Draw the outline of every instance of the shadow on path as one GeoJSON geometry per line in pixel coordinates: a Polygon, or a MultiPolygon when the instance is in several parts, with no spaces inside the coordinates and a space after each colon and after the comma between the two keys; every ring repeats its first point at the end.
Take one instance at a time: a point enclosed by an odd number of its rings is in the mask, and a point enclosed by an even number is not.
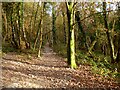
{"type": "Polygon", "coordinates": [[[57,56],[55,52],[50,48],[48,43],[47,43],[44,48],[41,59],[32,57],[32,60],[28,60],[27,58],[22,58],[20,55],[12,53],[6,54],[2,59],[2,67],[3,73],[2,71],[3,81],[4,87],[24,87],[28,88],[32,87],[45,88],[49,88],[72,87],[79,87],[83,88],[87,87],[88,88],[98,87],[108,88],[112,88],[116,87],[116,88],[120,87],[119,85],[111,81],[108,81],[110,82],[103,80],[99,75],[98,77],[93,75],[90,70],[90,67],[81,65],[80,70],[75,70],[68,68],[67,69],[67,64],[64,60],[64,58],[57,56]],[[12,84],[16,83],[15,84],[15,85],[12,84]]]}

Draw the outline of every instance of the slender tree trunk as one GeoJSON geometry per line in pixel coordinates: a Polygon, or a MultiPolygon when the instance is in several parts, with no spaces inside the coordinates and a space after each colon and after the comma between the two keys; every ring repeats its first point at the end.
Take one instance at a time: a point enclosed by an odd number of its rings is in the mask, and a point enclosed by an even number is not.
{"type": "MultiPolygon", "coordinates": [[[[2,53],[2,42],[1,44],[2,40],[2,37],[1,32],[2,34],[1,30],[2,32],[2,14],[0,14],[0,49],[2,53]]],[[[0,3],[0,13],[2,13],[2,3],[0,3]]],[[[2,73],[0,71],[0,76],[2,76],[2,73]]],[[[1,59],[0,63],[2,63],[2,56],[1,59]]],[[[0,66],[0,68],[1,68],[1,67],[0,66]]]]}
{"type": "MultiPolygon", "coordinates": [[[[43,16],[43,9],[40,16],[39,24],[38,25],[38,29],[37,27],[38,30],[37,31],[35,40],[33,48],[35,50],[39,37],[41,33],[41,29],[43,21],[42,22],[43,16]]],[[[44,7],[43,5],[42,8],[44,7]]]]}
{"type": "Polygon", "coordinates": [[[109,30],[107,22],[106,7],[106,2],[103,2],[103,11],[104,23],[106,31],[107,37],[108,42],[110,51],[111,62],[114,62],[114,55],[113,57],[114,54],[112,45],[111,41],[112,43],[112,40],[109,33],[109,30]]]}
{"type": "Polygon", "coordinates": [[[86,41],[86,35],[84,31],[81,23],[79,14],[81,13],[77,12],[76,11],[75,16],[76,20],[78,24],[79,32],[79,39],[80,37],[82,32],[83,39],[82,37],[83,41],[84,42],[82,42],[79,40],[79,43],[78,48],[80,49],[81,48],[80,44],[81,46],[81,43],[86,43],[85,44],[87,51],[89,47],[86,41]],[[80,34],[80,32],[81,32],[81,33],[80,34]]]}
{"type": "Polygon", "coordinates": [[[5,36],[3,37],[3,41],[4,43],[8,34],[8,29],[7,24],[8,26],[7,21],[6,12],[5,14],[2,8],[2,15],[4,19],[3,22],[4,20],[5,32],[5,36]]]}
{"type": "Polygon", "coordinates": [[[20,34],[21,30],[21,23],[20,18],[21,20],[20,9],[20,1],[18,4],[18,13],[17,11],[18,19],[18,32],[17,30],[18,34],[18,42],[20,47],[21,42],[21,38],[20,40],[21,36],[20,34]]]}
{"type": "Polygon", "coordinates": [[[117,63],[120,62],[120,33],[119,35],[118,46],[118,50],[116,60],[117,63]]]}
{"type": "Polygon", "coordinates": [[[39,21],[37,33],[35,40],[34,47],[33,46],[34,50],[35,50],[38,40],[40,34],[40,30],[42,18],[42,14],[41,17],[39,21]]]}
{"type": "MultiPolygon", "coordinates": [[[[32,21],[34,13],[35,2],[33,2],[33,7],[32,5],[33,9],[31,17],[29,26],[30,32],[31,33],[32,33],[32,21]]],[[[31,35],[31,36],[32,36],[33,35],[31,35]]]]}
{"type": "Polygon", "coordinates": [[[10,16],[11,21],[11,25],[12,33],[12,41],[11,42],[13,46],[17,49],[19,48],[17,41],[15,39],[15,32],[13,22],[14,22],[13,19],[13,9],[12,7],[11,14],[11,18],[10,16]]]}
{"type": "MultiPolygon", "coordinates": [[[[37,9],[35,13],[34,20],[33,28],[31,29],[34,29],[36,24],[36,20],[39,7],[39,3],[38,1],[37,8],[37,9]]],[[[32,31],[33,33],[33,30],[32,31]]]]}
{"type": "MultiPolygon", "coordinates": [[[[0,2],[0,14],[1,12],[0,17],[0,55],[1,55],[0,59],[0,63],[2,64],[2,53],[3,53],[2,48],[2,42],[1,44],[2,40],[2,2],[0,2]]],[[[2,81],[4,79],[1,78],[0,82],[2,84],[0,86],[3,86],[2,81]]],[[[0,77],[3,77],[2,76],[3,74],[2,71],[0,73],[0,77]]],[[[2,70],[2,65],[0,67],[0,69],[2,70]]]]}
{"type": "Polygon", "coordinates": [[[53,43],[52,41],[52,46],[56,45],[56,29],[55,24],[56,18],[55,13],[54,6],[52,6],[52,35],[53,39],[52,37],[53,43]]]}
{"type": "Polygon", "coordinates": [[[21,21],[22,27],[23,37],[25,42],[26,48],[30,48],[29,44],[28,44],[26,35],[25,31],[24,22],[24,5],[22,1],[21,4],[21,14],[22,12],[21,17],[21,21]]]}
{"type": "MultiPolygon", "coordinates": [[[[120,31],[118,37],[119,38],[118,41],[118,51],[116,59],[116,62],[119,63],[120,61],[120,31]]],[[[120,28],[120,2],[118,2],[118,16],[119,14],[118,19],[118,24],[119,26],[118,27],[120,28]]]]}
{"type": "Polygon", "coordinates": [[[94,40],[91,45],[88,49],[88,54],[89,52],[90,56],[95,57],[94,53],[92,51],[97,41],[98,40],[94,40]]]}
{"type": "Polygon", "coordinates": [[[43,20],[42,19],[41,24],[40,37],[40,41],[39,46],[38,57],[41,57],[41,51],[42,43],[42,39],[43,27],[43,20]]]}
{"type": "Polygon", "coordinates": [[[75,45],[74,38],[74,29],[73,25],[74,21],[74,9],[73,11],[74,6],[73,8],[74,4],[73,2],[69,2],[67,3],[66,4],[67,13],[68,23],[68,46],[66,47],[68,47],[67,51],[68,57],[67,55],[68,61],[68,65],[72,66],[70,67],[72,68],[76,68],[77,66],[76,67],[75,56],[75,48],[74,43],[75,45]]]}
{"type": "Polygon", "coordinates": [[[42,43],[43,31],[43,19],[44,13],[45,3],[43,1],[42,6],[42,10],[41,23],[40,36],[40,41],[39,46],[38,57],[41,57],[41,51],[42,43]]]}
{"type": "Polygon", "coordinates": [[[64,42],[66,45],[66,35],[65,22],[65,16],[64,12],[62,12],[63,18],[63,26],[64,38],[64,42]]]}
{"type": "Polygon", "coordinates": [[[34,13],[35,2],[33,2],[33,9],[30,21],[29,27],[30,31],[30,35],[28,36],[30,36],[29,40],[30,48],[32,48],[31,39],[32,41],[32,21],[34,13]]]}

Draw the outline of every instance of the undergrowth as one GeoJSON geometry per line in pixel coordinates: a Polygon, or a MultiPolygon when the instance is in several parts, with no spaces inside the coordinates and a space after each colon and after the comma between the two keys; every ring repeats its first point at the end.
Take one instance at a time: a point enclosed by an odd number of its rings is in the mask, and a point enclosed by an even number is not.
{"type": "Polygon", "coordinates": [[[78,64],[86,64],[91,66],[92,68],[91,67],[92,72],[109,78],[113,77],[111,78],[115,78],[119,79],[118,81],[120,84],[120,80],[119,82],[120,78],[120,73],[119,68],[120,70],[119,66],[120,64],[119,63],[113,64],[110,63],[110,57],[109,56],[105,56],[101,54],[96,53],[95,56],[97,57],[91,57],[85,53],[79,51],[79,52],[76,53],[76,60],[78,64]]]}
{"type": "Polygon", "coordinates": [[[37,54],[37,50],[29,49],[18,49],[14,48],[11,44],[7,43],[5,44],[3,44],[2,47],[2,52],[5,53],[11,52],[15,52],[19,54],[37,54]]]}
{"type": "MultiPolygon", "coordinates": [[[[75,55],[76,55],[76,62],[78,65],[81,64],[85,65],[89,65],[91,66],[91,70],[93,73],[101,75],[105,77],[111,78],[115,78],[119,79],[118,81],[120,84],[120,70],[119,72],[120,66],[119,68],[120,64],[111,64],[110,61],[110,57],[108,56],[104,56],[103,54],[96,52],[94,56],[96,57],[92,57],[89,55],[85,53],[87,52],[82,51],[78,50],[80,51],[77,51],[75,55]]],[[[63,44],[59,44],[55,45],[53,49],[54,49],[55,53],[56,52],[63,57],[67,58],[65,57],[67,57],[67,52],[66,48],[68,48],[63,44]]]]}
{"type": "Polygon", "coordinates": [[[57,51],[57,54],[63,57],[67,57],[67,49],[65,48],[67,48],[65,44],[60,44],[58,42],[56,46],[55,44],[53,49],[56,53],[57,51]]]}

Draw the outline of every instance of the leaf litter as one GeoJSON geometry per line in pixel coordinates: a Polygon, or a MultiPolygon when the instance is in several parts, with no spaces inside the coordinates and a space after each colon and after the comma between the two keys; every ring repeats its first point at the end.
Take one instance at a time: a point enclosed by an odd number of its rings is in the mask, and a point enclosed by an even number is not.
{"type": "Polygon", "coordinates": [[[68,67],[67,68],[67,64],[64,59],[64,58],[57,56],[57,54],[53,52],[53,51],[49,46],[45,46],[41,59],[34,56],[32,56],[29,58],[26,57],[28,56],[17,54],[19,53],[14,52],[10,52],[2,56],[2,79],[3,87],[8,88],[67,88],[71,87],[88,88],[119,88],[120,90],[120,85],[117,83],[112,79],[108,79],[96,74],[93,74],[91,71],[90,66],[84,65],[80,65],[78,69],[75,70],[68,67]]]}

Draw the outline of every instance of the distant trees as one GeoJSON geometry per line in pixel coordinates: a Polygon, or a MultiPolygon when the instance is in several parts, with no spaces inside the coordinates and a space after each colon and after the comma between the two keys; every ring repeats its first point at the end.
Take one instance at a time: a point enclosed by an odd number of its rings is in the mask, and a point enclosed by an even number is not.
{"type": "Polygon", "coordinates": [[[4,36],[3,41],[4,39],[3,43],[6,39],[9,40],[10,38],[10,42],[15,48],[19,49],[17,48],[22,48],[24,47],[29,48],[29,46],[27,40],[25,31],[24,27],[24,23],[23,10],[24,9],[23,4],[24,3],[21,2],[17,3],[3,3],[3,7],[2,11],[4,20],[3,23],[4,21],[3,27],[5,27],[5,31],[7,31],[3,33],[5,33],[5,37],[4,35],[3,38],[4,36]]]}
{"type": "Polygon", "coordinates": [[[57,43],[56,38],[56,28],[55,24],[56,18],[57,17],[55,11],[55,3],[53,3],[52,6],[52,46],[56,45],[56,41],[57,43]]]}
{"type": "MultiPolygon", "coordinates": [[[[110,32],[107,21],[109,20],[107,20],[106,9],[106,2],[103,2],[103,11],[104,23],[106,31],[107,38],[110,51],[111,63],[114,63],[119,61],[119,55],[118,54],[120,53],[119,49],[119,45],[117,50],[116,52],[115,49],[115,45],[113,41],[114,41],[115,38],[114,35],[115,37],[114,32],[115,32],[114,29],[114,22],[113,24],[113,28],[111,32],[110,32]]],[[[118,40],[116,38],[116,41],[118,41],[118,44],[119,44],[119,39],[120,36],[119,35],[120,35],[118,31],[118,40]]],[[[119,9],[118,7],[118,11],[119,13],[119,9]]]]}
{"type": "Polygon", "coordinates": [[[37,56],[40,57],[41,53],[41,49],[42,47],[47,41],[51,43],[54,50],[66,55],[67,57],[67,61],[68,65],[72,68],[76,68],[77,67],[76,62],[76,56],[80,53],[78,52],[83,52],[94,60],[98,60],[97,54],[99,53],[105,57],[110,57],[109,62],[113,62],[115,63],[120,62],[120,34],[119,30],[120,26],[120,17],[119,15],[120,11],[120,7],[119,3],[113,4],[114,3],[100,2],[96,3],[82,2],[78,3],[74,2],[64,2],[60,3],[46,2],[42,3],[38,2],[31,2],[27,3],[19,2],[10,2],[12,3],[6,2],[8,3],[2,3],[2,28],[3,44],[9,43],[7,44],[9,44],[15,48],[20,49],[33,49],[34,51],[38,51],[38,52],[37,56]],[[112,10],[112,5],[116,5],[116,10],[112,10]]]}

